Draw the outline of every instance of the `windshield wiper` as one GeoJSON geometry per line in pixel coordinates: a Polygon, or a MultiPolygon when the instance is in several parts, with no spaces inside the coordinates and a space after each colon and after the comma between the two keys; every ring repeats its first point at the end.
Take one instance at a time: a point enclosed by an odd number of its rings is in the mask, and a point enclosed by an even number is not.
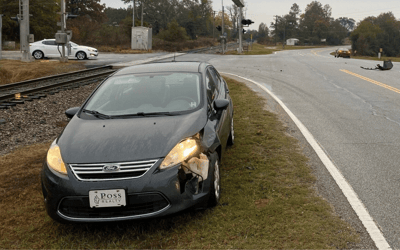
{"type": "Polygon", "coordinates": [[[85,113],[94,115],[96,117],[102,118],[111,119],[111,116],[103,114],[97,111],[91,110],[89,110],[83,109],[82,112],[86,112],[85,113]]]}
{"type": "Polygon", "coordinates": [[[144,116],[142,117],[151,116],[156,116],[161,115],[172,116],[177,115],[177,114],[169,112],[147,112],[149,113],[141,112],[137,112],[139,113],[132,114],[116,115],[111,117],[131,117],[144,116]]]}

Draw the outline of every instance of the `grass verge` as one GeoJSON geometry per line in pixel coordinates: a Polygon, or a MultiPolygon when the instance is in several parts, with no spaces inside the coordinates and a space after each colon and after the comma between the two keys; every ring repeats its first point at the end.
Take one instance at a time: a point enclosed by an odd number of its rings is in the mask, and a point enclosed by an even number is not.
{"type": "Polygon", "coordinates": [[[235,107],[235,145],[226,151],[221,167],[222,185],[222,197],[219,207],[202,211],[188,211],[166,218],[118,223],[62,225],[52,221],[44,211],[39,180],[39,172],[49,144],[43,144],[22,148],[0,158],[0,208],[0,236],[0,248],[126,248],[215,249],[238,248],[256,249],[279,248],[347,248],[349,243],[359,241],[357,234],[347,223],[335,216],[329,204],[315,194],[312,188],[315,181],[307,164],[307,158],[301,154],[296,140],[285,133],[285,128],[275,115],[263,109],[265,101],[242,83],[227,79],[235,107]]]}
{"type": "MultiPolygon", "coordinates": [[[[400,57],[380,57],[382,58],[367,56],[356,56],[352,55],[351,58],[354,59],[370,60],[377,61],[384,61],[391,60],[393,62],[400,62],[400,57]]],[[[330,55],[334,56],[335,54],[335,52],[331,52],[330,55]]]]}
{"type": "Polygon", "coordinates": [[[7,84],[41,77],[58,74],[85,69],[84,63],[79,62],[75,62],[61,63],[57,60],[42,60],[34,61],[29,63],[23,62],[16,60],[0,60],[0,84],[7,84]]]}
{"type": "Polygon", "coordinates": [[[254,43],[249,49],[248,51],[244,51],[242,52],[244,53],[240,54],[235,50],[226,52],[225,54],[230,55],[264,55],[271,54],[278,51],[287,50],[300,50],[304,49],[321,48],[325,48],[325,46],[296,46],[286,45],[284,49],[282,49],[282,46],[268,46],[256,43],[254,43]]]}

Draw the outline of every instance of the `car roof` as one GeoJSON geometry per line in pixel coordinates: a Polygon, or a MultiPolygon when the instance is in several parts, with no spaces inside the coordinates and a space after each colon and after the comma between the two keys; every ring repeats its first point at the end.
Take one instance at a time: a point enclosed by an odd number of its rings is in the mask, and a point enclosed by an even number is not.
{"type": "Polygon", "coordinates": [[[141,73],[146,73],[169,72],[203,72],[204,70],[209,64],[205,62],[196,62],[190,61],[192,62],[169,62],[153,63],[137,65],[124,68],[116,72],[113,76],[117,76],[121,75],[141,73]]]}

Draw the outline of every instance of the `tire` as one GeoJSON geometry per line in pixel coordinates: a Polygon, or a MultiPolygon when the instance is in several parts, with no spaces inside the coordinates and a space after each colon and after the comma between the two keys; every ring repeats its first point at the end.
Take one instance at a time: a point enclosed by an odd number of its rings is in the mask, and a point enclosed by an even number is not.
{"type": "Polygon", "coordinates": [[[32,55],[36,60],[43,59],[44,57],[44,53],[42,52],[43,51],[37,50],[33,52],[32,55]]]}
{"type": "Polygon", "coordinates": [[[214,152],[211,158],[211,163],[210,170],[212,170],[210,193],[209,199],[208,202],[208,207],[213,207],[217,206],[220,200],[221,194],[221,187],[220,168],[220,164],[218,154],[217,152],[214,152]]]}
{"type": "Polygon", "coordinates": [[[79,60],[83,60],[87,58],[87,56],[85,52],[81,51],[79,51],[78,53],[77,51],[76,58],[79,60]]]}
{"type": "Polygon", "coordinates": [[[234,125],[233,118],[232,116],[231,124],[231,128],[227,143],[228,146],[230,146],[234,145],[234,125]]]}

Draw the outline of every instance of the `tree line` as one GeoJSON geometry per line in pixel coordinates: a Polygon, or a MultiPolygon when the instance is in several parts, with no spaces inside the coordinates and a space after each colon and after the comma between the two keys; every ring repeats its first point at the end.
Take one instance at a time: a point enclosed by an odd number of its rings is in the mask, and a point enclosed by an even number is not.
{"type": "Polygon", "coordinates": [[[400,22],[395,17],[392,12],[386,12],[388,13],[383,13],[376,17],[371,16],[366,18],[359,23],[357,27],[352,33],[350,37],[352,42],[352,47],[353,51],[356,51],[358,55],[376,56],[382,47],[382,54],[386,56],[396,57],[400,56],[400,22]]]}
{"type": "MultiPolygon", "coordinates": [[[[295,3],[291,6],[288,14],[281,16],[275,16],[275,20],[269,26],[262,22],[256,30],[249,30],[244,35],[244,39],[254,38],[260,43],[271,44],[284,41],[289,38],[298,38],[301,44],[323,44],[336,45],[341,44],[346,37],[350,37],[353,50],[362,55],[376,55],[381,47],[385,56],[400,56],[400,23],[391,12],[381,14],[377,17],[368,17],[357,24],[354,19],[346,17],[332,18],[332,8],[327,4],[323,5],[317,1],[311,1],[302,13],[299,5],[295,3]]],[[[140,26],[143,18],[143,26],[152,27],[155,38],[167,42],[176,43],[188,40],[195,40],[200,37],[218,38],[222,33],[215,28],[222,25],[223,18],[228,39],[235,40],[238,36],[239,15],[239,8],[234,5],[228,6],[224,16],[219,12],[212,11],[211,0],[135,0],[135,25],[140,26]]],[[[98,0],[67,0],[67,11],[78,15],[77,19],[68,19],[67,28],[73,30],[73,40],[78,43],[83,43],[91,45],[121,46],[130,44],[133,11],[132,4],[127,8],[108,8],[98,0]]],[[[60,0],[30,0],[30,33],[35,35],[35,40],[40,40],[46,38],[53,38],[58,29],[57,24],[60,20],[60,0]]],[[[4,14],[3,19],[3,40],[19,41],[19,27],[17,22],[10,19],[19,13],[18,0],[0,0],[0,14],[4,14]]],[[[132,0],[120,0],[126,3],[132,3],[132,0]]]]}

